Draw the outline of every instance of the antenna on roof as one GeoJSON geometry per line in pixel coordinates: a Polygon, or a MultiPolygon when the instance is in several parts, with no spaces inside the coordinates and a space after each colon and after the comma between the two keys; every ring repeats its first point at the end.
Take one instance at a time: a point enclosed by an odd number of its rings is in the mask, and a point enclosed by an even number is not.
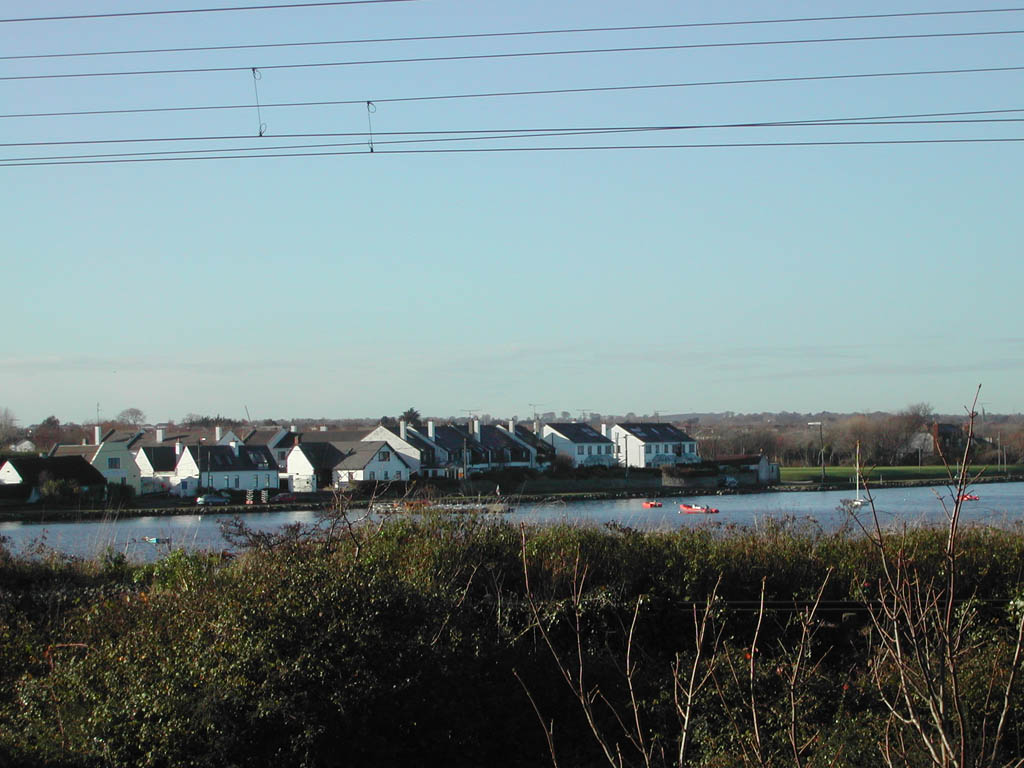
{"type": "Polygon", "coordinates": [[[247,419],[246,417],[247,422],[251,423],[251,418],[248,410],[247,405],[242,406],[244,407],[246,414],[247,419]]]}
{"type": "Polygon", "coordinates": [[[533,413],[534,420],[538,420],[538,414],[537,407],[545,404],[543,403],[527,403],[531,409],[533,413]]]}

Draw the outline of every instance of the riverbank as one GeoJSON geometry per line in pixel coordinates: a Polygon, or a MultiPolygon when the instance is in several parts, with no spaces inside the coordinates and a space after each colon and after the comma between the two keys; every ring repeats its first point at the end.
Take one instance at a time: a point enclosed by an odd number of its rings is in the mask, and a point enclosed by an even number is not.
{"type": "MultiPolygon", "coordinates": [[[[280,504],[235,504],[204,507],[164,496],[138,499],[133,506],[62,507],[39,505],[0,508],[0,522],[45,523],[56,522],[101,521],[133,518],[187,516],[214,514],[249,514],[288,511],[321,511],[333,508],[337,503],[334,494],[325,493],[315,498],[280,504]]],[[[818,482],[804,481],[800,482],[752,488],[718,489],[653,487],[649,486],[610,488],[601,490],[587,489],[539,493],[523,493],[500,495],[449,495],[435,500],[437,505],[466,510],[476,507],[494,509],[496,504],[507,505],[510,510],[525,504],[573,503],[629,499],[662,499],[704,496],[735,496],[770,493],[792,493],[853,490],[853,481],[818,482]]],[[[932,487],[948,487],[949,483],[934,477],[884,481],[869,484],[869,489],[932,487]]],[[[983,476],[973,479],[971,485],[976,485],[1024,481],[1024,474],[983,476]]],[[[354,509],[366,510],[374,499],[347,499],[347,504],[354,509]]],[[[378,499],[377,503],[400,502],[404,499],[378,499]]]]}

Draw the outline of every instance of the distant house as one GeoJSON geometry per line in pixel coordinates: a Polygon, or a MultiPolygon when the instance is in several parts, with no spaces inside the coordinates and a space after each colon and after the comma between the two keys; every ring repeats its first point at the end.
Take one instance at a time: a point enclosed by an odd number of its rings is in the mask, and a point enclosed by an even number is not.
{"type": "Polygon", "coordinates": [[[534,430],[522,424],[510,424],[516,438],[534,450],[534,463],[537,468],[545,468],[550,466],[555,456],[555,451],[552,445],[541,438],[539,434],[539,429],[536,425],[534,430]]]}
{"type": "Polygon", "coordinates": [[[47,481],[65,481],[83,493],[106,487],[106,481],[102,474],[81,456],[46,457],[28,456],[10,457],[0,466],[0,485],[9,486],[22,486],[24,492],[20,495],[20,500],[32,502],[39,499],[44,485],[47,481]]]}
{"type": "Polygon", "coordinates": [[[404,482],[409,480],[411,475],[410,467],[401,455],[385,441],[335,441],[331,442],[302,442],[292,448],[288,454],[286,469],[290,489],[294,491],[316,491],[343,487],[349,483],[367,480],[387,482],[394,481],[404,482]]]}
{"type": "Polygon", "coordinates": [[[609,429],[602,425],[602,430],[615,445],[615,454],[620,465],[631,467],[658,467],[668,464],[693,463],[700,460],[697,451],[697,441],[686,433],[669,423],[616,423],[609,429]]]}
{"type": "Polygon", "coordinates": [[[135,454],[135,460],[140,472],[141,494],[169,492],[175,484],[177,462],[180,457],[182,449],[181,442],[174,445],[144,445],[139,447],[135,454]]]}
{"type": "Polygon", "coordinates": [[[551,444],[557,454],[569,457],[575,466],[612,466],[616,464],[613,442],[588,424],[587,423],[548,423],[543,426],[542,438],[551,444]]]}
{"type": "Polygon", "coordinates": [[[112,429],[105,432],[97,425],[94,432],[94,445],[75,445],[57,444],[50,450],[49,456],[56,457],[81,456],[103,475],[108,484],[129,486],[137,493],[141,492],[141,474],[136,461],[134,445],[141,437],[141,433],[137,431],[121,431],[112,429]]]}
{"type": "Polygon", "coordinates": [[[436,453],[433,445],[422,437],[403,420],[399,422],[399,426],[397,430],[381,425],[372,430],[361,439],[365,441],[383,441],[388,443],[400,454],[407,464],[411,473],[415,475],[420,475],[422,466],[434,467],[436,463],[436,453]]]}
{"type": "Polygon", "coordinates": [[[765,454],[742,454],[744,455],[720,456],[714,459],[712,463],[716,464],[725,484],[730,485],[728,478],[733,478],[736,484],[742,486],[760,486],[778,484],[780,477],[779,465],[769,462],[765,454]]]}
{"type": "Polygon", "coordinates": [[[246,446],[234,440],[230,445],[185,445],[177,462],[171,492],[184,496],[197,495],[200,487],[218,490],[254,490],[275,489],[279,487],[278,466],[267,446],[246,446]]]}
{"type": "Polygon", "coordinates": [[[37,449],[36,445],[31,439],[25,438],[8,445],[7,450],[12,452],[23,453],[35,453],[37,449]]]}

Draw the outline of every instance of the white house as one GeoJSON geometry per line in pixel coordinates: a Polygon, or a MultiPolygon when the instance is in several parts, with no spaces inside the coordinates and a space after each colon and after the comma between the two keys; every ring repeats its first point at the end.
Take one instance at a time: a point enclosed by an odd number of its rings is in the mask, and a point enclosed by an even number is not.
{"type": "Polygon", "coordinates": [[[96,426],[94,432],[94,445],[56,445],[50,450],[49,457],[81,456],[103,475],[109,485],[124,485],[132,487],[137,494],[141,492],[141,475],[132,446],[140,437],[142,433],[109,430],[104,434],[100,426],[96,426]]]}
{"type": "Polygon", "coordinates": [[[410,430],[406,422],[401,420],[397,432],[385,426],[378,426],[365,436],[362,441],[373,442],[384,441],[393,447],[402,457],[408,466],[411,473],[416,474],[420,473],[424,453],[429,453],[429,448],[414,430],[410,430]]]}
{"type": "Polygon", "coordinates": [[[200,487],[232,491],[274,489],[279,488],[278,467],[267,446],[246,446],[234,440],[230,445],[196,445],[184,446],[178,459],[170,492],[185,496],[197,495],[200,487]]]}
{"type": "Polygon", "coordinates": [[[568,456],[573,462],[573,466],[613,466],[616,462],[613,442],[586,423],[550,423],[543,425],[542,438],[550,444],[558,455],[568,456]]]}
{"type": "Polygon", "coordinates": [[[388,443],[380,441],[367,441],[347,444],[350,451],[341,463],[335,466],[333,473],[334,486],[340,487],[349,482],[362,481],[408,481],[411,474],[410,468],[401,454],[394,450],[388,443]]]}
{"type": "Polygon", "coordinates": [[[609,429],[606,425],[602,425],[602,431],[614,444],[618,463],[623,466],[643,468],[684,463],[694,463],[699,461],[696,440],[670,423],[616,423],[609,429]]]}
{"type": "Polygon", "coordinates": [[[135,454],[135,462],[139,469],[141,489],[141,494],[168,492],[176,485],[176,467],[182,451],[182,443],[177,443],[173,445],[143,445],[138,448],[135,454]]]}

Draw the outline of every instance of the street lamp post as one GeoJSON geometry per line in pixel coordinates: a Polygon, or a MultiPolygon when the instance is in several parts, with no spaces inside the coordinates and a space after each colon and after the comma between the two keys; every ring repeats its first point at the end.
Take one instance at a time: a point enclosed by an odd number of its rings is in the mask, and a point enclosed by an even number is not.
{"type": "Polygon", "coordinates": [[[807,422],[807,426],[817,426],[819,429],[819,435],[820,447],[819,451],[821,471],[821,484],[824,485],[826,479],[824,457],[823,434],[823,424],[821,421],[807,422]]]}

